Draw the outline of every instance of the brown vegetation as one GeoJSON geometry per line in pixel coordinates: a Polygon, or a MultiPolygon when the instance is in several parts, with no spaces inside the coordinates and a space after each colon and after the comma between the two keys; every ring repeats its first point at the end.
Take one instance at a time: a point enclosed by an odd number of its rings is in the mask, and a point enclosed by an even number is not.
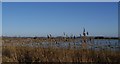
{"type": "Polygon", "coordinates": [[[90,39],[91,45],[94,45],[94,41],[93,43],[94,38],[88,38],[86,35],[88,35],[88,31],[87,34],[86,34],[84,30],[83,34],[83,38],[82,36],[81,39],[82,45],[81,43],[82,48],[78,49],[73,49],[77,47],[76,46],[73,48],[67,47],[69,48],[61,48],[52,46],[47,48],[43,47],[35,47],[19,46],[13,46],[13,43],[16,43],[21,44],[21,42],[24,46],[24,43],[32,43],[36,42],[40,43],[43,42],[47,42],[51,43],[52,42],[58,44],[55,42],[73,42],[73,43],[81,40],[79,39],[81,38],[70,38],[66,37],[62,38],[51,38],[53,37],[45,38],[15,38],[17,37],[12,38],[6,37],[8,38],[3,38],[2,55],[2,62],[13,62],[20,63],[24,62],[26,64],[29,62],[31,64],[35,62],[97,62],[95,63],[104,62],[110,63],[113,62],[119,62],[120,56],[120,51],[113,51],[105,49],[97,50],[91,49],[87,49],[87,46],[89,46],[87,43],[88,39],[89,41],[90,39]]]}
{"type": "Polygon", "coordinates": [[[70,49],[56,48],[52,47],[48,48],[42,48],[38,47],[40,48],[36,47],[35,48],[27,47],[20,47],[4,46],[3,49],[2,54],[3,52],[3,62],[32,62],[30,63],[37,62],[119,62],[120,56],[120,52],[116,51],[116,52],[107,51],[107,50],[98,51],[90,50],[81,49],[77,50],[70,49]]]}

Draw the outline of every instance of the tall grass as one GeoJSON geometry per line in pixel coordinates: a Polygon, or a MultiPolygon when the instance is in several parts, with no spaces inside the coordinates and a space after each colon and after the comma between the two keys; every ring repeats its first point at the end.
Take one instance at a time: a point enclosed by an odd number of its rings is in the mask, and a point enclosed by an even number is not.
{"type": "MultiPolygon", "coordinates": [[[[68,48],[62,48],[51,46],[47,48],[43,47],[35,47],[19,46],[13,46],[10,44],[16,43],[21,44],[19,43],[23,43],[24,46],[24,43],[28,43],[41,42],[47,42],[59,44],[56,42],[60,42],[60,41],[64,43],[65,42],[74,42],[72,43],[79,41],[80,41],[80,40],[74,37],[75,38],[70,38],[66,37],[62,38],[54,38],[50,36],[51,37],[45,38],[32,38],[34,39],[30,38],[3,38],[3,45],[6,44],[8,45],[6,46],[2,46],[2,60],[3,64],[5,62],[10,62],[23,63],[21,62],[27,63],[29,62],[31,64],[35,62],[97,62],[95,63],[101,62],[105,62],[109,63],[114,62],[119,62],[120,56],[120,51],[113,51],[105,49],[103,50],[102,48],[101,50],[87,49],[89,39],[92,46],[94,46],[94,42],[91,39],[95,40],[93,39],[95,38],[91,38],[87,37],[88,33],[88,32],[86,33],[84,28],[83,36],[81,38],[82,46],[81,44],[82,48],[78,49],[73,49],[77,47],[76,46],[74,43],[74,48],[71,48],[71,47],[70,43],[68,48]]],[[[65,32],[64,35],[66,35],[65,32]]]]}
{"type": "Polygon", "coordinates": [[[2,50],[3,56],[3,62],[32,62],[30,63],[37,62],[119,62],[120,56],[120,52],[116,51],[117,52],[106,51],[108,50],[103,51],[105,50],[100,51],[88,50],[81,50],[83,49],[79,50],[70,49],[56,48],[52,47],[48,48],[42,48],[38,47],[40,48],[36,47],[35,48],[27,47],[18,47],[7,46],[3,47],[3,52],[2,50]]]}

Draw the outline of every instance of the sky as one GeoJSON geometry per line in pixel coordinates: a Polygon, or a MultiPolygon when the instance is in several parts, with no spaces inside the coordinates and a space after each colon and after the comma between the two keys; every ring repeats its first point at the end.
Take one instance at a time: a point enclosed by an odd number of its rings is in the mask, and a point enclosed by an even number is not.
{"type": "Polygon", "coordinates": [[[2,3],[0,1],[0,37],[2,34],[2,3]]]}
{"type": "Polygon", "coordinates": [[[1,0],[4,2],[116,2],[120,1],[120,0],[1,0]]]}
{"type": "Polygon", "coordinates": [[[72,34],[76,36],[77,36],[83,32],[83,28],[85,28],[87,32],[88,31],[90,36],[118,36],[118,3],[116,2],[3,2],[2,5],[2,34],[6,36],[46,36],[47,34],[51,34],[54,36],[63,36],[63,32],[64,32],[70,36],[72,34]]]}

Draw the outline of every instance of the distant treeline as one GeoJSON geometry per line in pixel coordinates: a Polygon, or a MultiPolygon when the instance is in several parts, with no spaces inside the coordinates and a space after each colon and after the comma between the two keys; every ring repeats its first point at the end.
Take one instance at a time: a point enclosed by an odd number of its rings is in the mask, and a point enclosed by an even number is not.
{"type": "Polygon", "coordinates": [[[94,37],[94,39],[120,39],[117,37],[94,37]]]}
{"type": "MultiPolygon", "coordinates": [[[[88,36],[89,38],[100,39],[120,39],[120,38],[116,37],[110,37],[98,36],[88,36]]],[[[12,37],[4,36],[1,38],[35,38],[33,39],[40,38],[49,38],[47,37],[12,37]]],[[[51,38],[83,38],[81,37],[74,37],[76,36],[72,37],[67,37],[59,36],[57,37],[48,37],[51,38]]]]}

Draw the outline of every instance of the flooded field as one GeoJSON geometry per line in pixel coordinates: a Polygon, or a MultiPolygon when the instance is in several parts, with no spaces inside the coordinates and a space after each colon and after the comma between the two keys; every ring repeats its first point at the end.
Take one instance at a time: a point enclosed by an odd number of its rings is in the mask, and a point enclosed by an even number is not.
{"type": "MultiPolygon", "coordinates": [[[[70,42],[64,41],[66,42],[58,42],[60,41],[56,42],[58,41],[52,42],[46,42],[48,41],[42,42],[36,42],[32,41],[34,42],[29,42],[29,39],[24,40],[26,41],[22,40],[24,41],[21,40],[21,42],[19,41],[18,43],[16,40],[12,40],[11,43],[9,40],[5,40],[4,42],[6,43],[3,43],[3,46],[23,46],[27,47],[25,46],[30,47],[42,47],[46,48],[50,47],[63,48],[68,48],[73,49],[71,48],[76,49],[81,49],[82,47],[82,39],[79,38],[79,40],[78,38],[76,42],[75,40],[77,39],[72,39],[74,40],[70,42]],[[9,41],[8,43],[5,42],[9,41]]],[[[91,41],[89,39],[86,44],[87,44],[87,49],[92,49],[97,50],[106,49],[114,51],[119,51],[120,49],[119,40],[115,39],[95,39],[91,41]]]]}
{"type": "Polygon", "coordinates": [[[86,38],[86,40],[83,39],[85,38],[18,38],[20,37],[13,38],[7,37],[2,39],[2,62],[28,62],[32,63],[37,62],[119,62],[120,56],[120,49],[119,40],[117,39],[102,39],[86,38]]]}

